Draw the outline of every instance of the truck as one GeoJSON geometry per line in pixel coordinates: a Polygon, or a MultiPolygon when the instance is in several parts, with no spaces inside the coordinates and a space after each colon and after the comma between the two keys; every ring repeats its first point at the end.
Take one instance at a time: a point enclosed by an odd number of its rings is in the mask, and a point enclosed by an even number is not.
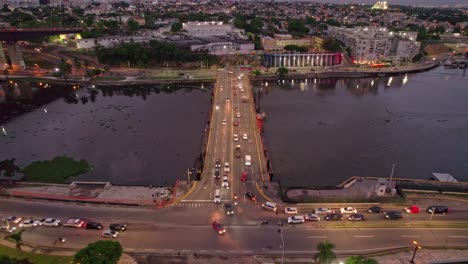
{"type": "Polygon", "coordinates": [[[68,227],[83,228],[86,226],[86,222],[82,219],[76,218],[70,218],[65,221],[64,226],[68,227]]]}
{"type": "Polygon", "coordinates": [[[240,145],[236,145],[234,152],[236,158],[240,158],[242,155],[241,147],[240,145]]]}

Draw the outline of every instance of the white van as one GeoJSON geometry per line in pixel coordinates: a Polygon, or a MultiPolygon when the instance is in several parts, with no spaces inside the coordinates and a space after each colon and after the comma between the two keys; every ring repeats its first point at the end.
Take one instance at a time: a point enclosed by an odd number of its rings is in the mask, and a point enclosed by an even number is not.
{"type": "Polygon", "coordinates": [[[275,203],[269,202],[268,201],[263,204],[262,205],[263,208],[267,210],[276,211],[277,209],[277,205],[275,203]]]}
{"type": "Polygon", "coordinates": [[[216,189],[215,191],[214,200],[215,203],[220,203],[221,201],[221,194],[220,189],[216,189]]]}
{"type": "Polygon", "coordinates": [[[245,164],[246,166],[250,166],[251,164],[251,156],[249,155],[245,155],[245,164]]]}

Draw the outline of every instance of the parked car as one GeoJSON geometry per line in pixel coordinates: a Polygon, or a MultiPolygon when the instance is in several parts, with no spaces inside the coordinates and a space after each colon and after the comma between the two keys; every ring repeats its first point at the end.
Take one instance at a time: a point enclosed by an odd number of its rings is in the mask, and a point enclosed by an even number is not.
{"type": "Polygon", "coordinates": [[[320,216],[316,214],[306,214],[304,217],[306,221],[320,221],[320,216]]]}
{"type": "Polygon", "coordinates": [[[297,208],[293,207],[286,207],[285,209],[285,213],[288,214],[296,214],[298,213],[297,208]]]}
{"type": "Polygon", "coordinates": [[[217,221],[213,221],[212,224],[212,226],[217,233],[221,235],[225,233],[226,231],[224,227],[217,221]]]}
{"type": "Polygon", "coordinates": [[[365,219],[364,215],[360,214],[351,214],[348,216],[348,220],[353,221],[364,221],[365,219]]]}
{"type": "Polygon", "coordinates": [[[120,232],[113,230],[109,229],[105,229],[107,230],[104,230],[101,236],[103,237],[110,238],[117,238],[119,233],[120,232]]]}
{"type": "Polygon", "coordinates": [[[315,214],[333,213],[334,213],[334,210],[333,210],[329,208],[317,208],[314,210],[315,214]]]}
{"type": "Polygon", "coordinates": [[[54,227],[56,227],[60,225],[61,221],[57,219],[52,218],[48,218],[43,222],[43,226],[54,227]]]}
{"type": "Polygon", "coordinates": [[[338,221],[343,219],[343,215],[338,213],[331,213],[327,214],[324,218],[326,219],[324,220],[331,221],[338,221]]]}
{"type": "Polygon", "coordinates": [[[227,203],[224,204],[224,208],[225,210],[227,215],[233,215],[234,213],[234,207],[231,205],[233,204],[227,203]]]}
{"type": "Polygon", "coordinates": [[[369,213],[381,213],[383,212],[383,208],[378,206],[372,206],[374,207],[370,207],[368,210],[369,213]]]}
{"type": "Polygon", "coordinates": [[[390,211],[385,213],[385,218],[388,220],[399,220],[403,218],[402,214],[400,213],[402,212],[394,211],[390,211]]]}
{"type": "Polygon", "coordinates": [[[101,223],[95,222],[87,222],[85,228],[88,229],[102,229],[102,227],[103,227],[101,223]]]}
{"type": "Polygon", "coordinates": [[[302,216],[290,216],[292,217],[288,217],[287,222],[288,220],[288,224],[298,224],[303,223],[305,222],[305,218],[302,216]]]}
{"type": "Polygon", "coordinates": [[[8,222],[18,224],[22,219],[21,217],[11,216],[6,216],[4,220],[8,222]]]}
{"type": "Polygon", "coordinates": [[[357,209],[353,207],[351,207],[347,206],[349,207],[340,208],[340,213],[343,214],[353,214],[357,213],[357,209]]]}
{"type": "Polygon", "coordinates": [[[427,208],[427,212],[432,214],[445,214],[449,212],[449,210],[447,206],[436,206],[432,205],[434,206],[430,206],[427,208]]]}
{"type": "Polygon", "coordinates": [[[19,223],[19,227],[35,227],[39,225],[39,221],[31,219],[26,219],[28,220],[23,220],[23,221],[19,223]]]}
{"type": "Polygon", "coordinates": [[[256,196],[253,192],[249,191],[248,190],[245,194],[245,196],[249,199],[253,201],[256,201],[256,196]]]}
{"type": "Polygon", "coordinates": [[[16,229],[17,228],[13,226],[3,225],[4,226],[0,226],[0,232],[13,233],[16,229]]]}
{"type": "Polygon", "coordinates": [[[114,223],[109,225],[109,229],[115,231],[122,232],[127,230],[127,225],[125,224],[118,224],[114,223]]]}
{"type": "Polygon", "coordinates": [[[46,218],[42,218],[42,219],[38,221],[38,225],[40,226],[44,225],[44,222],[48,219],[46,218]]]}

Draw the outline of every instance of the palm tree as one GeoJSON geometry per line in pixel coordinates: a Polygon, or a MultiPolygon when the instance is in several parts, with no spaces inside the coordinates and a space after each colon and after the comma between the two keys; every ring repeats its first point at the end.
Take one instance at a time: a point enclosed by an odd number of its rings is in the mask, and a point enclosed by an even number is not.
{"type": "Polygon", "coordinates": [[[81,63],[77,57],[74,57],[74,63],[75,71],[77,74],[80,69],[81,69],[82,65],[81,63]]]}
{"type": "Polygon", "coordinates": [[[317,250],[319,251],[315,256],[315,262],[318,263],[325,263],[327,264],[336,259],[336,256],[333,250],[336,246],[334,244],[328,241],[323,241],[325,242],[320,242],[317,246],[317,250]]]}

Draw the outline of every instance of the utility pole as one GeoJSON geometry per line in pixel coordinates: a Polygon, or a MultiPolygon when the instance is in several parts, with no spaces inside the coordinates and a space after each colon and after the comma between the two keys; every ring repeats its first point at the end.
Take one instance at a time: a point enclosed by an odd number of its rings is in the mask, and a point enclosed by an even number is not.
{"type": "Polygon", "coordinates": [[[187,172],[188,184],[191,185],[191,175],[190,177],[191,174],[190,169],[187,169],[187,172]]]}
{"type": "Polygon", "coordinates": [[[395,164],[392,164],[392,169],[389,182],[387,188],[388,192],[392,191],[391,190],[391,184],[394,172],[395,164]]]}
{"type": "Polygon", "coordinates": [[[418,243],[417,241],[413,241],[413,243],[415,246],[413,255],[411,260],[410,263],[414,263],[414,259],[417,251],[418,250],[422,248],[418,243]]]}

